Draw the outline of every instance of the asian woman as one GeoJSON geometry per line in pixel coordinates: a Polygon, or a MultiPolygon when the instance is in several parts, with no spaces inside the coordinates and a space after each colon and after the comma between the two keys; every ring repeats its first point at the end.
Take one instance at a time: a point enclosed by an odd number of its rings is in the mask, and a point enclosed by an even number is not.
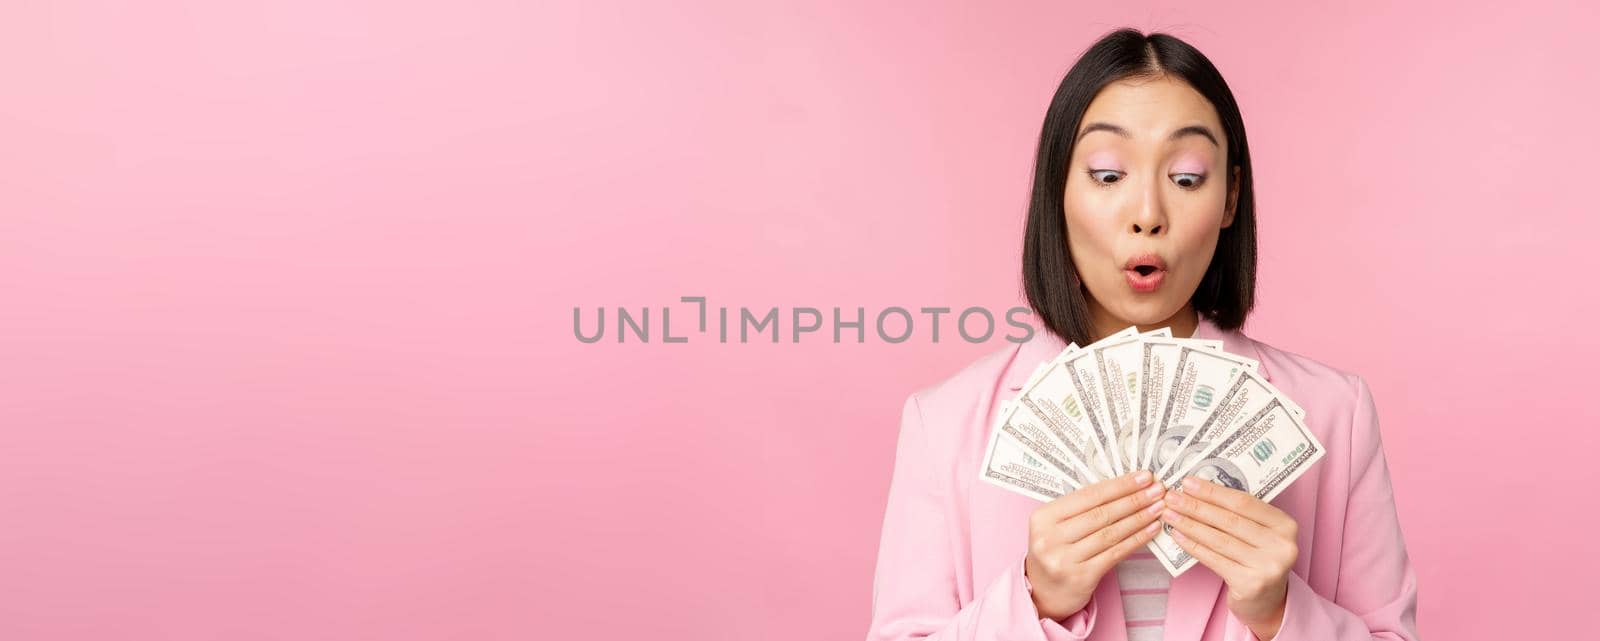
{"type": "Polygon", "coordinates": [[[987,355],[938,383],[911,394],[904,405],[875,571],[868,641],[1206,640],[1415,640],[1417,585],[1400,530],[1371,390],[1363,377],[1251,338],[1240,331],[1253,304],[1257,258],[1251,164],[1242,117],[1228,86],[1207,57],[1177,38],[1125,29],[1108,34],[1086,51],[1064,77],[1044,117],[1024,238],[1022,278],[1029,303],[1044,328],[1033,340],[987,355]],[[1259,374],[1304,407],[1307,425],[1326,448],[1326,456],[1270,503],[1222,484],[1190,477],[1173,493],[1143,471],[1100,480],[1044,504],[977,481],[976,471],[1000,404],[1014,396],[1035,367],[1070,344],[1086,345],[1131,325],[1144,332],[1165,327],[1176,337],[1222,340],[1225,350],[1259,361],[1259,374]],[[1144,548],[1165,522],[1199,565],[1173,579],[1144,548]]]}

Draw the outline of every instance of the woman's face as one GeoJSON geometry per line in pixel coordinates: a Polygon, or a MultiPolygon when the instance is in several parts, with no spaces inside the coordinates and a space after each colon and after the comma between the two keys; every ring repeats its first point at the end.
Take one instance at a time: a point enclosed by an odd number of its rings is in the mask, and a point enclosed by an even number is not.
{"type": "Polygon", "coordinates": [[[1223,174],[1228,152],[1220,121],[1209,101],[1183,81],[1166,75],[1153,79],[1130,79],[1109,84],[1093,99],[1080,124],[1065,185],[1064,206],[1070,255],[1088,291],[1089,305],[1101,332],[1130,325],[1162,326],[1186,309],[1213,256],[1221,230],[1231,225],[1237,194],[1237,168],[1231,181],[1223,174]],[[1152,263],[1148,268],[1133,269],[1135,263],[1152,263]]]}

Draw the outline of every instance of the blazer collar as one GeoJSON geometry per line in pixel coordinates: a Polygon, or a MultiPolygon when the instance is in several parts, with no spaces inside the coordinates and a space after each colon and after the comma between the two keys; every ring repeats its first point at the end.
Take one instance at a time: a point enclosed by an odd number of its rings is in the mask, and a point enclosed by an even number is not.
{"type": "MultiPolygon", "coordinates": [[[[1020,347],[1018,355],[1006,375],[1006,386],[1013,391],[1020,390],[1037,365],[1049,359],[1053,358],[1066,348],[1067,342],[1042,327],[1035,327],[1034,337],[1020,347]]],[[[1270,383],[1272,377],[1261,355],[1258,343],[1238,330],[1224,330],[1203,315],[1198,315],[1198,322],[1192,338],[1222,340],[1224,351],[1249,358],[1258,363],[1257,373],[1270,383]]]]}

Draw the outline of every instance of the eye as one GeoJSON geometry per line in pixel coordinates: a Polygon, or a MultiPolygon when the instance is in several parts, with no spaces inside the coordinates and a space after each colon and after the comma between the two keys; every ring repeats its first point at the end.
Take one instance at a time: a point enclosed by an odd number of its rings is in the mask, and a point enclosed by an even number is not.
{"type": "Polygon", "coordinates": [[[1107,187],[1119,181],[1122,174],[1122,172],[1116,170],[1100,169],[1090,169],[1086,171],[1090,177],[1091,182],[1098,186],[1107,187]],[[1096,177],[1102,174],[1110,174],[1109,179],[1104,181],[1096,177]]]}
{"type": "Polygon", "coordinates": [[[1196,189],[1205,182],[1205,176],[1201,174],[1189,173],[1172,174],[1173,179],[1181,187],[1188,189],[1196,189]]]}

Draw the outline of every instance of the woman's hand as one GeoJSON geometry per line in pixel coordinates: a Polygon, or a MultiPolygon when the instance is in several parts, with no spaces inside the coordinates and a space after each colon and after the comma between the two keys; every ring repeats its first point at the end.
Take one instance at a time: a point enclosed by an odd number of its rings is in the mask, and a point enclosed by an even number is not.
{"type": "Polygon", "coordinates": [[[1066,494],[1036,509],[1031,515],[1029,529],[1029,550],[1025,562],[1025,575],[1032,586],[1032,599],[1040,616],[1059,620],[1081,610],[1088,602],[1103,575],[1118,562],[1153,538],[1161,529],[1157,520],[1163,509],[1160,499],[1166,490],[1160,483],[1153,483],[1150,472],[1142,470],[1092,484],[1066,494]]]}
{"type": "Polygon", "coordinates": [[[1268,641],[1276,635],[1282,622],[1287,590],[1287,577],[1297,557],[1297,523],[1287,513],[1245,492],[1190,477],[1182,480],[1183,492],[1169,492],[1164,500],[1168,508],[1161,518],[1175,529],[1174,538],[1182,548],[1221,577],[1228,586],[1227,605],[1234,615],[1247,625],[1259,640],[1268,641]]]}

